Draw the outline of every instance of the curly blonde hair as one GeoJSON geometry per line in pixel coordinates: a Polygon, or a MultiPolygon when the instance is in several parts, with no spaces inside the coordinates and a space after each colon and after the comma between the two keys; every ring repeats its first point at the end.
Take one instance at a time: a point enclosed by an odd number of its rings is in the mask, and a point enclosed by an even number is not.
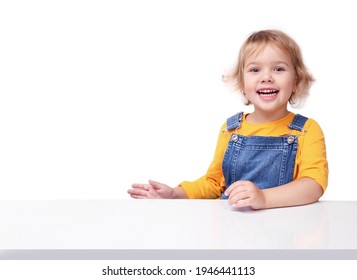
{"type": "MultiPolygon", "coordinates": [[[[231,83],[234,89],[244,93],[244,86],[243,71],[247,57],[248,57],[254,53],[261,51],[267,44],[271,44],[287,54],[291,59],[293,63],[296,76],[296,90],[292,94],[288,102],[293,106],[301,103],[305,100],[309,93],[309,90],[314,80],[314,79],[304,64],[300,48],[292,38],[283,32],[278,30],[262,30],[253,33],[248,37],[242,46],[239,53],[238,59],[235,66],[230,74],[222,76],[224,82],[231,83]]],[[[250,103],[247,99],[245,103],[248,106],[250,103]]]]}

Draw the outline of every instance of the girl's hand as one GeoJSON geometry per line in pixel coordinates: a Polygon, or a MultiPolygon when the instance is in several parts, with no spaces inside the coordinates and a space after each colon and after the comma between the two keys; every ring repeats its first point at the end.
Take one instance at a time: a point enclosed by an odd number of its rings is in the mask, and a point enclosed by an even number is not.
{"type": "Polygon", "coordinates": [[[265,197],[264,192],[260,189],[253,183],[250,181],[238,181],[231,184],[225,191],[225,195],[229,196],[228,201],[229,205],[233,205],[233,206],[238,208],[248,206],[252,207],[254,209],[261,209],[265,208],[265,197]]]}
{"type": "Polygon", "coordinates": [[[132,189],[129,189],[128,192],[132,198],[141,199],[166,199],[175,198],[174,195],[174,189],[164,184],[151,180],[149,180],[149,184],[134,184],[132,185],[132,189]]]}

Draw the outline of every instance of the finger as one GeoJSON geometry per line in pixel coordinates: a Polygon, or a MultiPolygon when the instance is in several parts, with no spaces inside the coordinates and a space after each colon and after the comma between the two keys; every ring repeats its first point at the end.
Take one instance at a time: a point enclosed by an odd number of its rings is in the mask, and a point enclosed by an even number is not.
{"type": "Polygon", "coordinates": [[[131,195],[145,197],[147,197],[148,191],[138,188],[139,189],[129,189],[127,192],[131,195]]]}
{"type": "Polygon", "coordinates": [[[142,189],[147,191],[149,190],[149,186],[151,185],[148,184],[132,184],[132,188],[137,189],[142,189]]]}
{"type": "Polygon", "coordinates": [[[250,199],[243,199],[239,200],[236,202],[230,205],[233,206],[235,208],[240,208],[250,206],[251,202],[250,204],[250,199]]]}
{"type": "Polygon", "coordinates": [[[158,193],[154,186],[150,186],[149,189],[148,194],[148,198],[161,198],[161,197],[158,193]]]}
{"type": "Polygon", "coordinates": [[[150,179],[149,181],[150,185],[154,187],[154,188],[158,190],[161,189],[163,189],[161,188],[165,185],[161,183],[150,179]]]}
{"type": "Polygon", "coordinates": [[[234,190],[239,191],[243,191],[243,187],[245,186],[245,182],[247,181],[238,181],[232,184],[225,190],[225,194],[226,196],[230,196],[231,194],[234,190]]]}
{"type": "Polygon", "coordinates": [[[244,191],[239,191],[241,192],[232,193],[229,197],[228,199],[229,205],[233,205],[241,201],[242,201],[246,200],[250,198],[249,193],[250,192],[244,191]]]}

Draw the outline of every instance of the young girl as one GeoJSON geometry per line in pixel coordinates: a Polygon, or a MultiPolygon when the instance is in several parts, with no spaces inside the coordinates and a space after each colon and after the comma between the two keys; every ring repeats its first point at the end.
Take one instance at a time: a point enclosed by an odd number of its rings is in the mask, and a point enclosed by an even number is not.
{"type": "Polygon", "coordinates": [[[185,181],[175,188],[150,180],[148,184],[133,184],[128,193],[134,198],[202,198],[211,199],[220,197],[236,207],[250,206],[254,209],[258,209],[300,205],[316,202],[326,189],[328,178],[328,166],[323,132],[316,121],[288,111],[288,103],[293,105],[305,98],[313,80],[304,64],[299,47],[294,40],[284,33],[276,30],[263,30],[250,35],[241,48],[236,66],[230,76],[223,77],[230,82],[244,95],[246,105],[251,104],[255,107],[252,113],[246,114],[241,112],[227,119],[220,132],[213,161],[204,176],[193,182],[185,181]]]}

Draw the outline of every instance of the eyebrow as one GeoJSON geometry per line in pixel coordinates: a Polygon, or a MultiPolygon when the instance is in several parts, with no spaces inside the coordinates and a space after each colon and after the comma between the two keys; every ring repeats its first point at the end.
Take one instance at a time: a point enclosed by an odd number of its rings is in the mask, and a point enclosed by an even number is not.
{"type": "MultiPolygon", "coordinates": [[[[270,63],[275,65],[278,64],[283,64],[287,66],[290,66],[290,64],[284,61],[275,61],[272,63],[270,63]]],[[[261,64],[261,63],[254,61],[253,61],[249,63],[244,66],[244,68],[249,66],[250,65],[257,65],[261,64]]]]}

